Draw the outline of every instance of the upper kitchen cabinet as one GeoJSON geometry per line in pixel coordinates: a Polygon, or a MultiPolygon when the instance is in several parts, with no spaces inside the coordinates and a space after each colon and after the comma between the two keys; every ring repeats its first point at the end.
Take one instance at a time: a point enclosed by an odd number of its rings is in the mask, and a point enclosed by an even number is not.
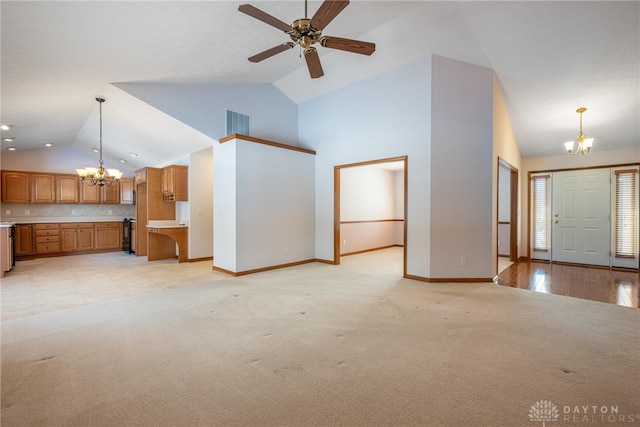
{"type": "Polygon", "coordinates": [[[73,204],[79,202],[79,185],[80,181],[78,175],[56,175],[56,199],[58,203],[66,203],[73,204]]]}
{"type": "Polygon", "coordinates": [[[89,186],[81,182],[80,187],[80,203],[87,204],[120,204],[120,184],[118,183],[112,186],[89,186]]]}
{"type": "Polygon", "coordinates": [[[2,183],[2,191],[1,200],[5,203],[31,203],[30,173],[26,172],[2,171],[0,176],[2,183]]]}
{"type": "Polygon", "coordinates": [[[176,201],[188,201],[188,166],[171,165],[162,169],[162,185],[163,201],[173,202],[176,201]]]}
{"type": "Polygon", "coordinates": [[[55,175],[51,174],[47,174],[31,173],[31,203],[56,203],[56,190],[55,175]]]}
{"type": "Polygon", "coordinates": [[[134,198],[134,178],[121,178],[120,183],[120,204],[124,204],[133,205],[135,201],[134,198]]]}
{"type": "Polygon", "coordinates": [[[36,173],[31,173],[31,203],[67,203],[71,204],[78,203],[79,199],[79,192],[78,187],[79,179],[77,175],[46,174],[36,173]]]}
{"type": "Polygon", "coordinates": [[[147,181],[147,172],[146,167],[145,169],[141,169],[136,171],[135,172],[134,178],[135,184],[139,184],[146,183],[147,181]]]}

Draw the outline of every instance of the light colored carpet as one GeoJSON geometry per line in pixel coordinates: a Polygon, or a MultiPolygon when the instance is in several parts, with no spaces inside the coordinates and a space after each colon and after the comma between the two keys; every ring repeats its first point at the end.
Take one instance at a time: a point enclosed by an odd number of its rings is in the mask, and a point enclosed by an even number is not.
{"type": "Polygon", "coordinates": [[[592,425],[566,418],[567,406],[575,417],[574,407],[597,406],[597,412],[617,410],[615,422],[600,422],[609,425],[640,425],[640,310],[486,284],[432,284],[402,279],[397,264],[383,261],[388,251],[345,257],[341,266],[312,264],[236,278],[229,278],[2,322],[1,426],[375,426],[542,426],[529,417],[532,405],[544,400],[553,403],[559,418],[546,426],[592,425]]]}

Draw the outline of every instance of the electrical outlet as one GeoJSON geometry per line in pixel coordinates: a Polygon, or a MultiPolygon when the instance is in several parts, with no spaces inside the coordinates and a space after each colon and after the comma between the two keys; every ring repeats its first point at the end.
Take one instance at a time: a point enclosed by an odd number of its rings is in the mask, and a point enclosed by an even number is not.
{"type": "Polygon", "coordinates": [[[30,210],[29,209],[25,209],[25,215],[30,215],[30,210]]]}
{"type": "Polygon", "coordinates": [[[289,254],[289,247],[285,247],[284,252],[285,254],[289,254]]]}
{"type": "Polygon", "coordinates": [[[71,211],[71,215],[77,215],[77,211],[76,209],[72,209],[71,211]]]}
{"type": "Polygon", "coordinates": [[[113,212],[110,208],[108,211],[108,215],[112,215],[113,213],[113,212]]]}
{"type": "Polygon", "coordinates": [[[461,257],[460,260],[460,265],[463,266],[467,266],[468,262],[467,257],[461,257]]]}
{"type": "Polygon", "coordinates": [[[198,209],[197,211],[197,215],[200,216],[204,215],[203,214],[203,210],[202,209],[198,209]]]}
{"type": "Polygon", "coordinates": [[[6,212],[6,215],[10,215],[11,214],[11,210],[8,209],[4,212],[6,212]]]}
{"type": "Polygon", "coordinates": [[[346,246],[347,244],[347,240],[345,239],[343,239],[343,246],[346,246]]]}

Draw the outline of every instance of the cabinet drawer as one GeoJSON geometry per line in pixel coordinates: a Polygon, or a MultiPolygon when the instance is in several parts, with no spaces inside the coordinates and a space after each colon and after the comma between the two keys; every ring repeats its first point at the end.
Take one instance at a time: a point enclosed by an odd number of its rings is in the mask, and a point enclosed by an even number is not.
{"type": "Polygon", "coordinates": [[[63,229],[67,229],[92,228],[94,227],[94,223],[87,223],[84,222],[80,223],[65,223],[61,224],[61,228],[63,229]]]}
{"type": "Polygon", "coordinates": [[[52,243],[36,243],[36,253],[55,253],[60,252],[60,243],[58,242],[54,242],[52,243]]]}
{"type": "Polygon", "coordinates": [[[47,224],[35,224],[35,230],[58,230],[59,228],[59,224],[55,223],[49,223],[47,224]]]}
{"type": "Polygon", "coordinates": [[[42,230],[36,229],[35,233],[36,235],[36,237],[41,236],[57,236],[59,235],[59,231],[58,229],[50,230],[42,230]]]}
{"type": "Polygon", "coordinates": [[[42,243],[59,242],[60,239],[58,235],[54,235],[56,236],[42,236],[36,237],[36,243],[42,243]]]}
{"type": "Polygon", "coordinates": [[[123,223],[119,222],[106,222],[102,223],[95,223],[95,227],[98,228],[119,228],[123,227],[123,223]]]}

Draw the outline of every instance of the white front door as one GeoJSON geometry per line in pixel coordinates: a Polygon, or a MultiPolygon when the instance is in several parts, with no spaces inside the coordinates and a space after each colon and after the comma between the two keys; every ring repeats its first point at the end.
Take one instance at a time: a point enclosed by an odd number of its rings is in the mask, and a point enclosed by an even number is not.
{"type": "Polygon", "coordinates": [[[610,169],[592,169],[588,170],[569,171],[553,173],[552,230],[552,260],[560,262],[610,266],[610,169]]]}

